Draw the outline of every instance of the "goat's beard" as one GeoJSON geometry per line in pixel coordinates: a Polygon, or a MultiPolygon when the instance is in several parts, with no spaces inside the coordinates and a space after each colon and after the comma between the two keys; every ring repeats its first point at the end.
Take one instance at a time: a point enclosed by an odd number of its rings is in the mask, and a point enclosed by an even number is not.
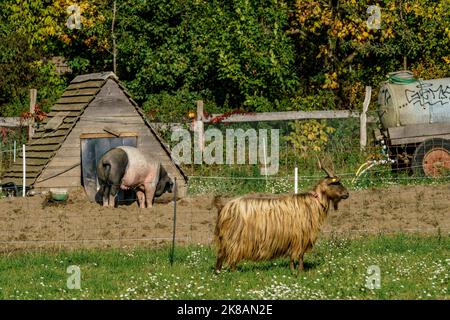
{"type": "Polygon", "coordinates": [[[338,205],[340,201],[340,199],[337,199],[332,201],[333,203],[334,210],[338,210],[338,205]]]}

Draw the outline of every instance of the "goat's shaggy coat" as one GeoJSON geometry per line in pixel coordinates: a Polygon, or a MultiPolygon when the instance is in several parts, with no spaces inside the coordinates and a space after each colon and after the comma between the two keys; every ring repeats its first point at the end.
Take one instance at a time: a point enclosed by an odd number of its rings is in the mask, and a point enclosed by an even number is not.
{"type": "Polygon", "coordinates": [[[312,247],[317,238],[321,228],[329,210],[330,202],[334,203],[336,210],[339,200],[349,197],[347,190],[338,182],[332,191],[329,187],[330,180],[336,183],[336,178],[324,178],[315,188],[313,192],[307,193],[267,197],[247,196],[234,199],[225,204],[219,211],[215,232],[215,240],[218,246],[218,257],[215,271],[220,271],[223,263],[229,264],[233,270],[238,262],[245,259],[254,261],[267,260],[280,257],[290,257],[292,271],[294,259],[299,259],[299,270],[303,269],[303,254],[312,247]]]}

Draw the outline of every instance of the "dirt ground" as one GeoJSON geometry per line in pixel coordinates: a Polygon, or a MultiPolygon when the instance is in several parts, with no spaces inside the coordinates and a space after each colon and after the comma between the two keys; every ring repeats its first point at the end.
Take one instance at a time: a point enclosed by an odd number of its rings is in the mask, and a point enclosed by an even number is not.
{"type": "MultiPolygon", "coordinates": [[[[98,204],[88,202],[83,190],[70,193],[68,202],[64,204],[49,202],[44,195],[24,198],[0,198],[0,251],[7,251],[19,249],[56,248],[130,247],[135,246],[152,246],[166,243],[172,239],[173,219],[173,203],[156,203],[152,209],[139,209],[136,203],[129,205],[121,205],[117,208],[104,208],[98,204]]],[[[337,233],[351,235],[373,233],[393,233],[398,232],[437,233],[439,229],[444,234],[450,232],[450,187],[446,185],[437,186],[395,186],[385,189],[372,189],[350,192],[350,198],[341,203],[338,211],[330,210],[329,216],[323,229],[323,236],[337,233]]],[[[212,195],[183,198],[177,201],[176,238],[178,243],[207,244],[211,243],[217,210],[212,204],[212,195]]]]}

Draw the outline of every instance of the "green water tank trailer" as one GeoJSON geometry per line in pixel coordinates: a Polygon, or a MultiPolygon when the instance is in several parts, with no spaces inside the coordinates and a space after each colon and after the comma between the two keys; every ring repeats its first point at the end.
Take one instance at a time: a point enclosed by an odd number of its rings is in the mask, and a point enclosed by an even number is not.
{"type": "Polygon", "coordinates": [[[388,75],[388,80],[381,85],[378,96],[378,111],[381,124],[381,130],[375,132],[376,139],[381,141],[387,145],[390,155],[398,160],[398,162],[411,167],[415,173],[430,176],[436,176],[444,174],[450,174],[450,161],[450,78],[426,80],[415,79],[410,71],[400,71],[388,75]]]}

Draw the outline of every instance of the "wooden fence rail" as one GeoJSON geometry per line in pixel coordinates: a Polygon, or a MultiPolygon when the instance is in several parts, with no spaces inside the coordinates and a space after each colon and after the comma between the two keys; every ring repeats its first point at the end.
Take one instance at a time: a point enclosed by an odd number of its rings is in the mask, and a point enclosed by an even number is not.
{"type": "MultiPolygon", "coordinates": [[[[359,118],[360,119],[360,146],[362,150],[367,146],[367,122],[372,123],[377,121],[377,117],[367,116],[368,107],[370,103],[371,95],[371,86],[366,86],[365,97],[362,107],[362,112],[346,110],[302,111],[270,112],[240,114],[234,114],[219,121],[226,123],[247,122],[283,121],[292,120],[325,119],[359,118]]],[[[199,141],[198,142],[201,149],[203,149],[203,138],[204,134],[203,129],[203,124],[212,122],[214,119],[223,116],[220,114],[214,114],[207,118],[203,116],[203,101],[199,100],[197,103],[197,112],[196,119],[193,126],[194,130],[198,132],[199,141]]]]}
{"type": "MultiPolygon", "coordinates": [[[[367,134],[366,123],[371,123],[376,122],[377,118],[372,116],[367,116],[367,111],[371,95],[371,87],[367,86],[365,98],[361,112],[346,110],[300,111],[272,112],[253,113],[243,114],[234,114],[228,117],[221,119],[220,122],[228,123],[251,122],[281,121],[296,120],[321,119],[335,119],[356,118],[360,118],[360,142],[361,148],[365,148],[367,141],[367,134]]],[[[197,101],[197,111],[195,120],[192,129],[200,133],[198,136],[200,140],[198,145],[203,146],[204,123],[211,123],[213,119],[222,116],[221,114],[214,114],[208,117],[204,117],[203,100],[197,101]]],[[[10,128],[24,126],[28,126],[31,137],[33,133],[33,127],[34,121],[31,119],[25,120],[18,117],[9,117],[7,118],[0,118],[0,127],[6,127],[10,128]]],[[[37,94],[35,89],[30,89],[30,112],[33,113],[37,94]]],[[[168,124],[162,124],[154,123],[155,127],[165,126],[168,124]]],[[[179,126],[176,124],[170,124],[169,127],[179,126]]]]}
{"type": "MultiPolygon", "coordinates": [[[[320,119],[331,119],[354,118],[360,118],[361,114],[360,112],[345,110],[334,110],[330,111],[298,111],[276,112],[269,112],[242,114],[235,114],[220,121],[223,122],[232,123],[239,122],[252,122],[275,121],[297,120],[320,119]]],[[[210,123],[214,118],[222,116],[220,114],[214,114],[207,118],[203,118],[203,123],[210,123]]],[[[376,118],[372,117],[368,117],[368,122],[374,122],[376,118]]]]}
{"type": "Polygon", "coordinates": [[[28,126],[29,123],[30,122],[19,117],[0,117],[0,127],[12,128],[24,126],[28,126]]]}

